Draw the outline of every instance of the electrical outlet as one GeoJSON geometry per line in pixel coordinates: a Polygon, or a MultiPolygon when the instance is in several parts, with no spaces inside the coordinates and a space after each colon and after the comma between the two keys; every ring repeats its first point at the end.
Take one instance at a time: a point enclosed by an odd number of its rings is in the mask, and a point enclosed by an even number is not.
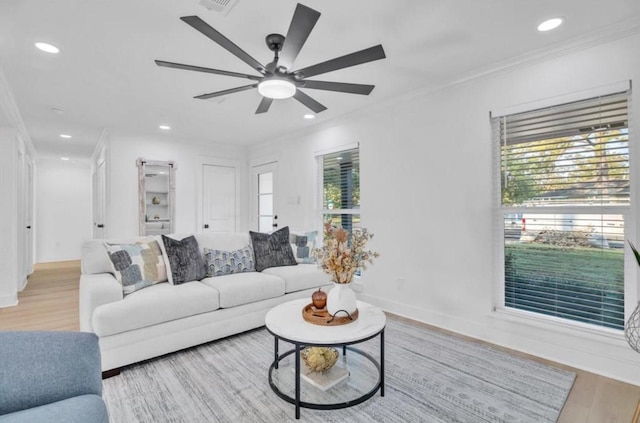
{"type": "Polygon", "coordinates": [[[406,280],[404,277],[400,277],[396,279],[397,286],[400,290],[404,289],[404,287],[406,280]]]}

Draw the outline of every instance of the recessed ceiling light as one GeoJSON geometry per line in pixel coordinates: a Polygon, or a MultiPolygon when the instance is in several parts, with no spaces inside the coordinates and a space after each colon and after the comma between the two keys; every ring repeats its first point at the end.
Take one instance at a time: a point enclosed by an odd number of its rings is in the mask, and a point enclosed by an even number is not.
{"type": "Polygon", "coordinates": [[[160,124],[159,129],[164,130],[170,130],[171,128],[170,126],[166,125],[161,125],[160,124]]]}
{"type": "Polygon", "coordinates": [[[57,47],[51,44],[42,42],[36,42],[35,45],[37,48],[45,52],[54,54],[59,53],[60,49],[57,47]]]}
{"type": "Polygon", "coordinates": [[[63,138],[68,139],[72,138],[72,136],[67,134],[60,134],[60,137],[63,138]]]}
{"type": "Polygon", "coordinates": [[[67,157],[61,157],[61,160],[65,161],[69,161],[70,159],[67,157]]]}
{"type": "Polygon", "coordinates": [[[549,31],[554,29],[561,25],[563,22],[563,18],[558,17],[556,18],[549,19],[545,21],[538,25],[537,29],[542,32],[549,31]]]}
{"type": "Polygon", "coordinates": [[[315,115],[311,114],[305,114],[304,117],[306,119],[314,119],[315,117],[315,115]]]}

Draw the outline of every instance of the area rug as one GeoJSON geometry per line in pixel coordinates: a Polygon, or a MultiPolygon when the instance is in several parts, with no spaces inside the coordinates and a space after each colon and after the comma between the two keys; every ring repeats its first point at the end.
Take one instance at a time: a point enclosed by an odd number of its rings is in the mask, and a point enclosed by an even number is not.
{"type": "MultiPolygon", "coordinates": [[[[423,325],[389,315],[385,332],[385,396],[376,395],[366,402],[350,408],[327,411],[301,408],[301,422],[364,422],[479,423],[485,422],[508,423],[535,423],[556,422],[573,383],[576,374],[508,354],[483,344],[428,329],[423,325]]],[[[267,375],[273,356],[273,337],[263,328],[127,367],[119,376],[105,380],[103,396],[106,401],[112,423],[213,422],[244,422],[269,423],[294,422],[294,407],[274,394],[269,385],[267,375]]],[[[377,339],[358,345],[373,355],[379,354],[379,344],[377,339]]],[[[287,345],[281,344],[281,353],[287,345]]]]}

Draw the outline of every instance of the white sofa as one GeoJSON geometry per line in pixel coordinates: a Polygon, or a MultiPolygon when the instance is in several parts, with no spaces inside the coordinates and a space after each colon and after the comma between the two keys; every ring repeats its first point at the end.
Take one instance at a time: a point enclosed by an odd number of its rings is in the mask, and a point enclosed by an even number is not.
{"type": "MultiPolygon", "coordinates": [[[[266,312],[277,304],[293,299],[310,298],[314,290],[330,284],[329,278],[314,264],[299,264],[294,266],[272,267],[260,272],[248,272],[208,278],[178,285],[162,282],[124,296],[122,286],[110,272],[111,268],[103,240],[92,240],[82,246],[79,308],[80,314],[80,330],[98,334],[102,360],[102,371],[107,372],[134,363],[263,326],[266,312]]],[[[240,249],[250,244],[249,233],[195,233],[201,254],[205,248],[229,251],[240,249]]],[[[154,236],[107,242],[128,243],[153,238],[162,243],[160,236],[154,236]]],[[[171,236],[180,239],[184,236],[171,236]]]]}

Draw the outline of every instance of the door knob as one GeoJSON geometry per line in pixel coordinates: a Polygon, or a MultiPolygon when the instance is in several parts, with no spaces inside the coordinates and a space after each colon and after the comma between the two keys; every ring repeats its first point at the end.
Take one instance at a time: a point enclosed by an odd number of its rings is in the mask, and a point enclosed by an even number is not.
{"type": "Polygon", "coordinates": [[[30,225],[25,227],[28,229],[31,229],[31,226],[30,225]]]}
{"type": "Polygon", "coordinates": [[[209,227],[209,225],[207,224],[205,224],[203,225],[204,229],[208,229],[209,227]]]}
{"type": "Polygon", "coordinates": [[[96,226],[99,228],[104,228],[104,224],[97,224],[96,226]]]}

